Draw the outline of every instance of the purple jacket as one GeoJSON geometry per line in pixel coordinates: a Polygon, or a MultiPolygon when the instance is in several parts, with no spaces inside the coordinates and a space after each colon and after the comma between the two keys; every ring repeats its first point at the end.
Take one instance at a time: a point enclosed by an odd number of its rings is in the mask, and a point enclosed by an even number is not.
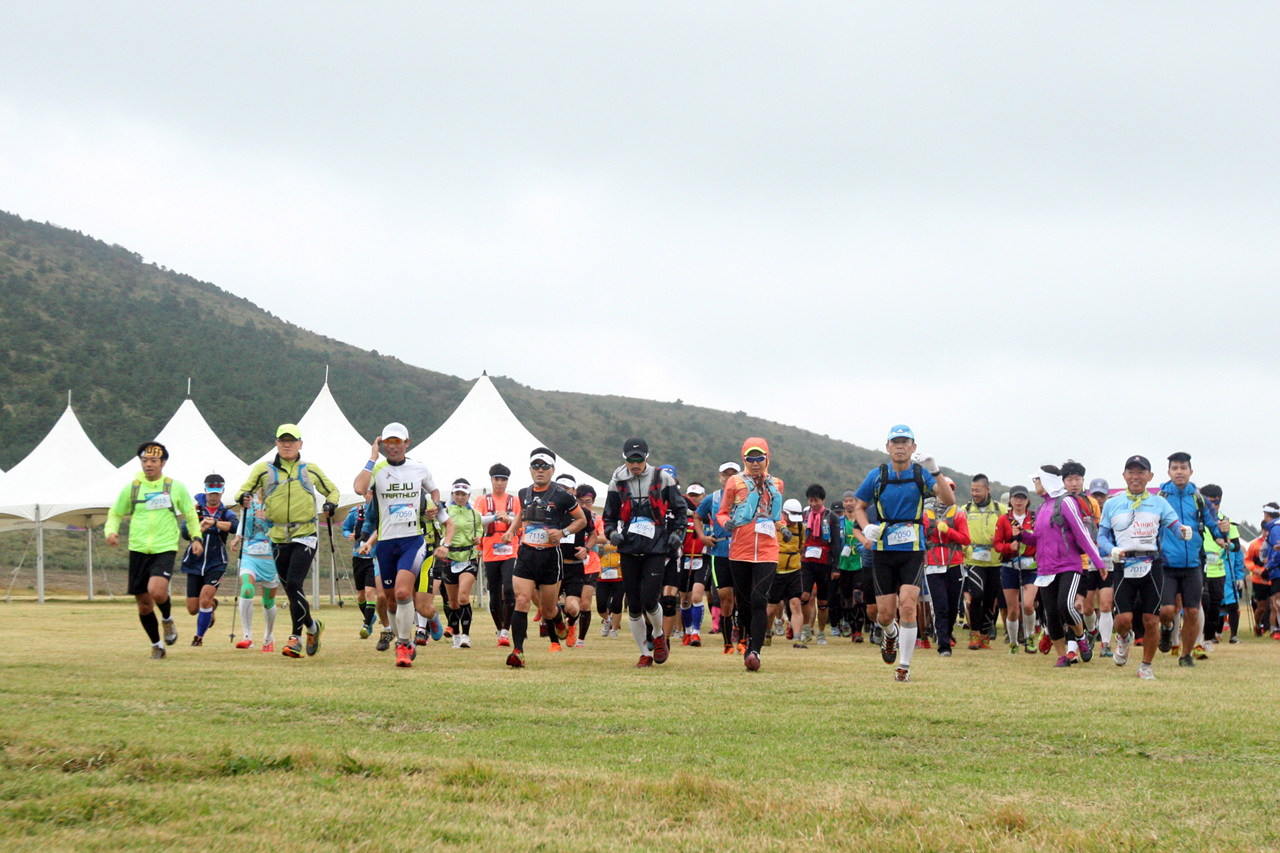
{"type": "Polygon", "coordinates": [[[1102,570],[1103,560],[1083,523],[1077,501],[1065,494],[1057,498],[1047,498],[1037,512],[1034,530],[1023,530],[1022,543],[1036,546],[1037,573],[1041,576],[1083,571],[1081,556],[1087,554],[1095,566],[1102,570]],[[1062,501],[1062,518],[1067,530],[1060,530],[1051,524],[1056,501],[1062,501]]]}

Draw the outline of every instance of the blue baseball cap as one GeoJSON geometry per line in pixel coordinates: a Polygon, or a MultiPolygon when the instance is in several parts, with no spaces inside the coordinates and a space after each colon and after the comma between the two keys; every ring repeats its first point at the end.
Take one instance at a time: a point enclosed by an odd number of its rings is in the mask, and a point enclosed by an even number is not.
{"type": "Polygon", "coordinates": [[[664,470],[671,474],[672,478],[678,480],[677,471],[676,466],[669,464],[663,464],[665,465],[659,466],[659,470],[664,470]]]}
{"type": "Polygon", "coordinates": [[[887,440],[890,441],[896,438],[908,438],[914,441],[915,437],[911,428],[903,423],[892,427],[889,432],[887,440]]]}

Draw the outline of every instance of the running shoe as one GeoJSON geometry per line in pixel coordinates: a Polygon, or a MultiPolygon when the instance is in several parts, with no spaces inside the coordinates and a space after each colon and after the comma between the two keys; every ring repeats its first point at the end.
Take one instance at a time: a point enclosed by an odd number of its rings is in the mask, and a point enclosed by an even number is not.
{"type": "Polygon", "coordinates": [[[1194,667],[1195,664],[1191,654],[1187,654],[1179,657],[1178,663],[1180,667],[1194,667]]]}
{"type": "Polygon", "coordinates": [[[359,637],[362,639],[366,639],[370,637],[371,631],[371,627],[368,623],[363,623],[359,632],[359,637]]]}
{"type": "Polygon", "coordinates": [[[1018,653],[1020,646],[1016,641],[1009,643],[1009,650],[1010,654],[1015,655],[1018,653]]]}
{"type": "Polygon", "coordinates": [[[683,629],[676,627],[671,631],[670,635],[670,639],[681,639],[684,635],[683,629]]]}
{"type": "Polygon", "coordinates": [[[610,627],[607,621],[602,624],[601,629],[601,638],[608,638],[609,634],[610,627]]]}
{"type": "Polygon", "coordinates": [[[162,646],[152,646],[150,658],[154,660],[164,659],[167,653],[165,648],[162,646]]]}
{"type": "Polygon", "coordinates": [[[898,647],[898,640],[897,636],[891,637],[886,636],[882,630],[882,637],[881,648],[882,660],[887,664],[892,664],[896,662],[898,647]]]}
{"type": "Polygon", "coordinates": [[[440,641],[445,634],[445,628],[441,623],[437,613],[429,622],[427,628],[433,641],[440,641]]]}
{"type": "Polygon", "coordinates": [[[1192,655],[1195,659],[1202,660],[1207,659],[1208,655],[1204,644],[1198,644],[1193,648],[1192,655]]]}
{"type": "Polygon", "coordinates": [[[980,635],[979,650],[991,650],[990,639],[987,635],[980,635]]]}
{"type": "Polygon", "coordinates": [[[548,650],[552,653],[559,653],[562,649],[560,643],[556,641],[552,641],[548,650]]]}
{"type": "Polygon", "coordinates": [[[1037,647],[1040,653],[1045,655],[1049,654],[1052,649],[1053,644],[1051,639],[1046,631],[1040,631],[1037,643],[1037,647]]]}
{"type": "Polygon", "coordinates": [[[375,647],[377,651],[387,651],[390,647],[391,643],[394,638],[394,632],[389,629],[382,629],[379,639],[375,647]]]}
{"type": "Polygon", "coordinates": [[[701,644],[700,634],[694,632],[690,640],[689,645],[693,647],[699,647],[703,644],[701,644]]]}
{"type": "Polygon", "coordinates": [[[521,668],[525,667],[523,651],[515,648],[506,658],[506,663],[509,667],[516,668],[521,668]]]}
{"type": "MultiPolygon", "coordinates": [[[[682,645],[687,646],[691,645],[692,639],[692,634],[682,634],[682,645]]],[[[673,633],[673,638],[675,636],[673,633]]]]}
{"type": "Polygon", "coordinates": [[[1093,656],[1092,646],[1086,634],[1081,636],[1078,640],[1079,654],[1081,661],[1086,663],[1090,662],[1093,656]]]}
{"type": "Polygon", "coordinates": [[[739,644],[741,640],[741,632],[739,627],[733,627],[731,630],[730,644],[735,646],[739,644]]]}
{"type": "Polygon", "coordinates": [[[773,629],[774,635],[779,636],[784,635],[788,627],[784,621],[780,618],[775,618],[773,629]]]}
{"type": "Polygon", "coordinates": [[[723,654],[726,655],[732,654],[734,651],[734,646],[727,643],[724,647],[723,654]]]}
{"type": "Polygon", "coordinates": [[[252,640],[248,638],[245,638],[235,644],[235,648],[240,649],[249,649],[252,645],[252,640]]]}
{"type": "Polygon", "coordinates": [[[918,638],[915,640],[914,647],[917,649],[921,649],[925,648],[925,642],[923,638],[918,638]]]}
{"type": "Polygon", "coordinates": [[[584,648],[585,644],[582,638],[578,638],[574,645],[574,648],[584,648]]]}
{"type": "Polygon", "coordinates": [[[861,631],[854,631],[852,634],[852,643],[860,643],[864,642],[864,638],[861,631]]]}
{"type": "Polygon", "coordinates": [[[463,634],[459,636],[460,642],[458,647],[462,649],[471,649],[471,643],[469,635],[463,634]]]}
{"type": "Polygon", "coordinates": [[[952,657],[952,653],[949,646],[940,646],[938,649],[938,654],[942,657],[952,657]]]}
{"type": "Polygon", "coordinates": [[[577,637],[576,625],[568,625],[566,636],[564,638],[566,647],[572,647],[576,645],[577,637]]]}
{"type": "Polygon", "coordinates": [[[291,636],[282,650],[282,655],[293,658],[300,658],[303,653],[302,644],[300,638],[295,636],[291,636]]]}
{"type": "Polygon", "coordinates": [[[1080,663],[1080,655],[1078,650],[1073,651],[1068,651],[1065,656],[1070,664],[1080,663]]]}
{"type": "Polygon", "coordinates": [[[452,648],[457,649],[461,647],[461,634],[452,636],[452,648]]]}
{"type": "Polygon", "coordinates": [[[1160,636],[1158,650],[1162,653],[1166,653],[1170,652],[1172,647],[1173,627],[1171,626],[1166,627],[1162,626],[1160,630],[1160,636]]]}
{"type": "Polygon", "coordinates": [[[1134,644],[1137,647],[1142,647],[1143,645],[1144,638],[1140,637],[1135,639],[1134,644]]]}
{"type": "Polygon", "coordinates": [[[794,632],[792,626],[788,623],[786,626],[785,635],[788,640],[794,639],[794,632]]]}
{"type": "Polygon", "coordinates": [[[1067,654],[1059,657],[1054,666],[1057,667],[1068,667],[1074,662],[1067,654]]]}
{"type": "Polygon", "coordinates": [[[764,644],[766,646],[771,646],[774,635],[773,633],[767,633],[765,637],[764,644]]]}
{"type": "Polygon", "coordinates": [[[508,647],[511,645],[510,638],[510,632],[506,629],[504,629],[499,632],[497,643],[498,647],[508,647]]]}
{"type": "Polygon", "coordinates": [[[829,645],[827,637],[826,632],[822,631],[818,631],[816,634],[816,641],[817,645],[822,646],[829,645]]]}
{"type": "Polygon", "coordinates": [[[1144,662],[1139,664],[1137,671],[1137,675],[1140,679],[1147,680],[1156,680],[1151,664],[1144,662]]]}
{"type": "Polygon", "coordinates": [[[638,660],[635,668],[649,668],[653,666],[653,658],[648,655],[641,655],[638,660]]]}
{"type": "Polygon", "coordinates": [[[900,683],[906,683],[911,681],[910,668],[905,666],[900,666],[895,670],[894,681],[900,683]]]}
{"type": "Polygon", "coordinates": [[[164,641],[166,645],[171,645],[175,644],[178,637],[174,620],[171,618],[161,620],[164,628],[164,641]]]}
{"type": "MultiPolygon", "coordinates": [[[[451,639],[453,635],[453,631],[451,627],[452,626],[444,625],[442,629],[442,637],[449,638],[451,639]]],[[[440,638],[433,637],[433,639],[438,639],[440,638]]],[[[437,616],[436,621],[439,622],[438,618],[437,616]]]]}
{"type": "Polygon", "coordinates": [[[800,649],[806,649],[809,647],[804,643],[799,641],[793,642],[793,648],[800,649]]]}
{"type": "Polygon", "coordinates": [[[309,631],[305,633],[306,643],[306,654],[313,657],[318,651],[320,644],[320,636],[323,630],[323,622],[318,619],[313,619],[316,627],[314,633],[309,631]]]}
{"type": "Polygon", "coordinates": [[[1241,641],[1237,635],[1232,635],[1229,641],[1229,644],[1239,644],[1241,641]]]}
{"type": "Polygon", "coordinates": [[[663,635],[659,635],[654,637],[653,656],[654,663],[658,664],[662,664],[666,662],[669,656],[669,645],[668,638],[663,635]]]}
{"type": "Polygon", "coordinates": [[[921,638],[921,648],[926,649],[932,648],[932,644],[930,639],[927,635],[921,638]]]}
{"type": "Polygon", "coordinates": [[[811,626],[806,625],[801,629],[800,641],[804,643],[808,643],[814,640],[814,632],[811,626]]]}
{"type": "Polygon", "coordinates": [[[559,623],[553,623],[556,635],[557,638],[562,641],[567,639],[571,629],[562,618],[559,623]]]}
{"type": "Polygon", "coordinates": [[[1036,648],[1036,644],[1033,638],[1028,638],[1023,645],[1023,651],[1027,654],[1035,654],[1037,650],[1036,648]]]}
{"type": "Polygon", "coordinates": [[[747,653],[744,657],[744,665],[747,670],[753,672],[759,671],[761,664],[760,658],[757,652],[752,651],[747,653]]]}
{"type": "Polygon", "coordinates": [[[1170,655],[1174,657],[1181,657],[1181,644],[1172,644],[1170,651],[1170,655]]]}
{"type": "Polygon", "coordinates": [[[413,660],[410,653],[413,646],[406,642],[401,642],[397,641],[395,651],[395,666],[405,668],[411,667],[413,660]]]}
{"type": "Polygon", "coordinates": [[[413,642],[415,646],[421,646],[426,644],[428,640],[426,629],[422,628],[418,628],[415,632],[415,634],[413,642]]]}
{"type": "Polygon", "coordinates": [[[619,635],[618,633],[618,629],[612,627],[609,632],[609,639],[617,639],[619,635]]]}
{"type": "Polygon", "coordinates": [[[1280,641],[1280,629],[1271,633],[1271,637],[1273,640],[1280,641]]]}
{"type": "Polygon", "coordinates": [[[199,635],[196,635],[192,637],[191,646],[198,647],[203,645],[203,637],[199,635]]]}
{"type": "Polygon", "coordinates": [[[1113,658],[1113,654],[1110,643],[1102,643],[1100,647],[1100,657],[1105,658],[1113,658]]]}
{"type": "Polygon", "coordinates": [[[262,653],[274,653],[274,641],[267,641],[269,642],[264,642],[261,648],[262,653]]]}
{"type": "Polygon", "coordinates": [[[968,645],[968,650],[979,650],[981,646],[981,642],[979,632],[975,631],[970,631],[970,639],[968,645]]]}
{"type": "Polygon", "coordinates": [[[735,647],[738,654],[743,655],[746,653],[748,646],[747,642],[745,640],[741,640],[737,642],[735,647]]]}

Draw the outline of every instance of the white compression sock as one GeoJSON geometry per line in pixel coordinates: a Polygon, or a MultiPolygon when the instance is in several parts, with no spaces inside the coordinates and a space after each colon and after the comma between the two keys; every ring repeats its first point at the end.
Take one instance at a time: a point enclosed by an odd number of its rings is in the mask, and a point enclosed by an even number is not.
{"type": "Polygon", "coordinates": [[[641,654],[646,656],[651,654],[647,647],[645,621],[642,615],[641,617],[629,617],[629,624],[631,632],[641,654]]]}
{"type": "Polygon", "coordinates": [[[1005,624],[1008,642],[1012,644],[1017,644],[1019,631],[1019,620],[1015,619],[1006,619],[1005,624]]]}
{"type": "Polygon", "coordinates": [[[1095,627],[1097,623],[1098,615],[1096,611],[1094,613],[1085,615],[1083,617],[1085,629],[1091,632],[1095,627]]]}
{"type": "Polygon", "coordinates": [[[397,599],[396,603],[397,607],[395,615],[395,620],[397,639],[402,642],[409,642],[413,635],[416,614],[412,600],[408,599],[402,601],[397,599]]]}
{"type": "Polygon", "coordinates": [[[653,611],[650,611],[647,615],[652,626],[652,632],[654,637],[663,636],[662,623],[663,625],[663,614],[660,606],[656,606],[653,611]]]}
{"type": "Polygon", "coordinates": [[[265,626],[264,643],[274,643],[274,627],[278,610],[273,601],[272,606],[268,608],[264,607],[265,626]]]}
{"type": "Polygon", "coordinates": [[[1023,613],[1022,618],[1022,628],[1027,639],[1030,639],[1034,637],[1035,629],[1035,618],[1034,613],[1030,614],[1023,613]]]}
{"type": "Polygon", "coordinates": [[[252,639],[252,628],[253,598],[239,598],[239,611],[242,623],[243,631],[243,637],[246,639],[252,639]]]}
{"type": "Polygon", "coordinates": [[[1104,612],[1099,615],[1098,625],[1102,643],[1111,644],[1114,622],[1113,614],[1109,612],[1104,612]]]}
{"type": "Polygon", "coordinates": [[[918,631],[917,623],[903,623],[899,632],[899,665],[909,668],[914,650],[918,631]]]}
{"type": "Polygon", "coordinates": [[[415,611],[416,622],[416,626],[424,630],[428,628],[428,619],[415,611]]]}

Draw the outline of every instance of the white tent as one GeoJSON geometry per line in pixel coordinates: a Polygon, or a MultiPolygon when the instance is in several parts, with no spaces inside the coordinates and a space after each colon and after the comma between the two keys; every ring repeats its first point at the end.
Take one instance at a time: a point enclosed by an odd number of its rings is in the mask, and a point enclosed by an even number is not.
{"type": "MultiPolygon", "coordinates": [[[[114,498],[114,493],[101,493],[97,483],[114,475],[115,468],[90,440],[69,405],[46,436],[27,456],[5,475],[0,485],[0,527],[36,526],[37,532],[37,599],[44,603],[44,572],[43,529],[47,523],[77,523],[90,527],[104,518],[106,509],[114,498]]],[[[86,566],[90,574],[90,597],[92,597],[92,538],[86,554],[86,566]]]]}
{"type": "MultiPolygon", "coordinates": [[[[475,494],[490,487],[488,471],[493,464],[501,462],[511,469],[510,491],[530,484],[528,460],[532,449],[543,444],[519,420],[507,405],[486,373],[478,379],[468,394],[446,421],[426,439],[410,448],[409,455],[429,466],[435,475],[444,499],[452,482],[461,476],[469,481],[475,494]]],[[[598,502],[603,502],[607,486],[564,459],[559,448],[551,448],[557,455],[556,475],[571,473],[579,484],[588,483],[596,489],[598,502]]]]}
{"type": "MultiPolygon", "coordinates": [[[[191,399],[187,397],[155,439],[166,447],[171,455],[164,468],[164,475],[183,483],[192,495],[202,491],[205,476],[212,473],[221,474],[225,479],[228,491],[232,491],[245,480],[249,467],[225,446],[207,423],[191,399]]],[[[103,484],[113,499],[126,484],[142,470],[138,459],[131,459],[114,471],[109,481],[103,484]]]]}

